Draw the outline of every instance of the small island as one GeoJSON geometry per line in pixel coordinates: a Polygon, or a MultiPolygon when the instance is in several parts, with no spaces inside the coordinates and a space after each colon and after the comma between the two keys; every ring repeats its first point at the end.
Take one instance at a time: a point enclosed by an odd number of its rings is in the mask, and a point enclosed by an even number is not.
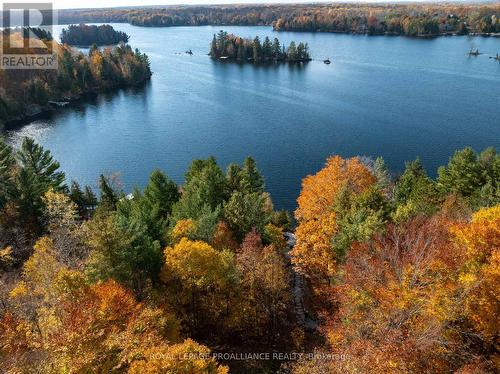
{"type": "Polygon", "coordinates": [[[308,45],[301,42],[297,45],[294,41],[290,42],[288,48],[275,37],[272,43],[270,38],[266,37],[262,43],[257,35],[254,39],[246,39],[226,32],[222,30],[216,35],[214,34],[210,49],[209,55],[214,59],[235,61],[240,63],[249,62],[256,64],[276,62],[282,62],[297,63],[308,62],[311,60],[308,45]]]}
{"type": "Polygon", "coordinates": [[[94,44],[98,46],[111,45],[115,45],[121,43],[127,43],[129,40],[129,36],[125,32],[117,31],[110,25],[107,24],[98,26],[94,25],[78,24],[80,25],[72,25],[68,26],[68,29],[63,29],[61,33],[61,43],[76,46],[90,46],[94,44]]]}

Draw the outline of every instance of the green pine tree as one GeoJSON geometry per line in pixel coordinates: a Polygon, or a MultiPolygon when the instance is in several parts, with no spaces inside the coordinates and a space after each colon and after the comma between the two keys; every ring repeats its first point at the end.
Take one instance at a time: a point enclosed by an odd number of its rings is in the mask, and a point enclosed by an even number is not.
{"type": "Polygon", "coordinates": [[[83,217],[85,213],[85,198],[84,193],[81,188],[77,181],[72,181],[70,188],[69,196],[74,203],[78,206],[79,214],[83,217]]]}
{"type": "Polygon", "coordinates": [[[259,63],[262,59],[262,48],[259,37],[257,35],[254,40],[252,45],[253,49],[253,59],[254,63],[259,63]]]}
{"type": "Polygon", "coordinates": [[[241,171],[241,191],[248,193],[260,193],[264,192],[264,179],[261,173],[257,168],[255,160],[251,157],[247,157],[244,162],[243,167],[241,171]]]}
{"type": "Polygon", "coordinates": [[[236,163],[231,163],[228,167],[226,173],[227,186],[228,190],[228,195],[232,194],[235,190],[236,191],[240,190],[241,186],[241,174],[242,168],[236,163]]]}
{"type": "Polygon", "coordinates": [[[35,143],[33,139],[25,137],[20,148],[17,155],[22,168],[30,170],[33,174],[44,187],[47,191],[50,187],[55,191],[63,191],[67,190],[67,186],[64,184],[65,174],[59,170],[60,164],[54,160],[49,151],[44,149],[43,147],[35,143]]]}
{"type": "Polygon", "coordinates": [[[226,55],[226,47],[228,39],[228,33],[222,30],[220,30],[217,34],[216,39],[217,53],[217,57],[224,56],[226,55]]]}
{"type": "Polygon", "coordinates": [[[388,169],[383,158],[381,157],[377,157],[374,163],[373,167],[375,176],[377,179],[377,185],[381,190],[385,190],[390,186],[391,180],[390,174],[388,169]]]}
{"type": "Polygon", "coordinates": [[[214,33],[213,38],[211,44],[210,52],[210,56],[214,58],[218,57],[219,53],[218,54],[217,42],[215,34],[214,33]]]}
{"type": "Polygon", "coordinates": [[[428,214],[434,211],[438,202],[437,190],[435,184],[428,176],[419,158],[414,161],[407,162],[405,171],[396,182],[394,193],[394,199],[397,207],[411,211],[411,214],[423,213],[428,214]]]}
{"type": "Polygon", "coordinates": [[[99,186],[101,193],[99,207],[107,211],[112,211],[116,210],[116,205],[118,201],[118,195],[116,191],[112,187],[110,183],[109,178],[107,178],[101,173],[99,180],[99,186]]]}
{"type": "Polygon", "coordinates": [[[14,154],[11,147],[6,143],[2,137],[0,137],[0,211],[4,207],[7,202],[13,191],[13,182],[15,161],[14,154]]]}
{"type": "Polygon", "coordinates": [[[296,45],[294,41],[292,41],[289,46],[287,52],[287,59],[289,62],[293,62],[297,60],[298,59],[298,55],[296,45]]]}
{"type": "Polygon", "coordinates": [[[98,202],[98,200],[96,196],[91,187],[87,185],[84,190],[84,200],[85,204],[89,209],[93,209],[97,206],[98,202]]]}
{"type": "Polygon", "coordinates": [[[486,173],[479,162],[477,154],[469,147],[465,148],[465,149],[458,151],[451,157],[447,166],[443,166],[438,169],[438,177],[437,179],[438,187],[443,193],[457,192],[464,196],[469,196],[482,187],[486,181],[486,173]]]}
{"type": "Polygon", "coordinates": [[[144,197],[148,202],[150,204],[157,207],[159,215],[163,218],[167,218],[171,213],[173,204],[179,200],[180,195],[178,186],[161,171],[157,169],[150,176],[149,182],[144,191],[144,197]]]}
{"type": "Polygon", "coordinates": [[[274,40],[272,46],[272,54],[273,58],[279,60],[281,57],[281,46],[278,38],[274,38],[274,40]]]}
{"type": "Polygon", "coordinates": [[[272,45],[270,40],[269,37],[266,36],[262,45],[262,56],[264,60],[270,60],[272,57],[272,45]]]}

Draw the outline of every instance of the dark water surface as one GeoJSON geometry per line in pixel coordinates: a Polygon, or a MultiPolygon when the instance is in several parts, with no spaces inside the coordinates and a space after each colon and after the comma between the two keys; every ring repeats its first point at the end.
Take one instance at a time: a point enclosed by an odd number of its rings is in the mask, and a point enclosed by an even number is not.
{"type": "Polygon", "coordinates": [[[331,66],[315,60],[303,67],[283,65],[259,67],[215,62],[207,57],[208,46],[217,27],[142,28],[118,23],[115,28],[131,35],[131,44],[149,55],[154,73],[151,83],[142,89],[120,91],[71,108],[8,133],[9,141],[18,145],[22,136],[30,136],[51,150],[70,179],[95,186],[100,172],[120,172],[125,190],[144,185],[151,171],[158,166],[179,183],[192,159],[214,155],[223,167],[233,161],[241,162],[248,155],[252,155],[265,175],[267,188],[278,208],[294,209],[302,177],[319,170],[327,156],[337,154],[347,157],[356,155],[383,156],[394,172],[402,171],[405,161],[420,156],[431,175],[457,149],[469,145],[478,150],[488,146],[500,147],[500,63],[487,57],[500,51],[500,38],[445,37],[427,40],[398,37],[375,37],[315,33],[275,33],[268,27],[225,27],[227,31],[243,36],[278,37],[284,43],[292,40],[308,42],[314,59],[331,58],[331,66]],[[486,54],[468,58],[466,53],[473,45],[486,54]],[[193,56],[182,53],[192,48],[193,56]]]}

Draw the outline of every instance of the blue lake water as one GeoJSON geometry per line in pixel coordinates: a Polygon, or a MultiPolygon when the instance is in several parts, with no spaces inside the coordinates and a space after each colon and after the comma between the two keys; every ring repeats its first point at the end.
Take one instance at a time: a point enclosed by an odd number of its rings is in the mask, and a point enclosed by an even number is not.
{"type": "Polygon", "coordinates": [[[404,162],[419,156],[432,176],[455,150],[469,145],[478,150],[490,146],[500,147],[500,63],[487,57],[500,51],[500,38],[445,37],[429,39],[313,33],[276,33],[269,27],[224,27],[228,31],[243,36],[277,37],[287,44],[292,40],[308,42],[314,60],[304,67],[283,65],[262,66],[240,65],[213,61],[206,55],[212,36],[220,27],[141,28],[117,23],[115,28],[131,35],[130,44],[149,55],[154,73],[152,80],[145,88],[98,96],[96,100],[61,111],[48,119],[38,120],[8,134],[8,140],[17,145],[23,136],[30,136],[53,152],[69,178],[95,187],[100,172],[120,172],[124,190],[144,186],[153,168],[161,168],[178,183],[182,183],[184,173],[192,159],[214,155],[224,169],[230,161],[242,162],[247,155],[252,155],[265,176],[267,187],[277,208],[294,209],[302,178],[319,170],[329,155],[339,154],[345,157],[360,155],[383,156],[394,173],[404,169],[404,162]],[[486,54],[469,58],[466,53],[472,45],[486,54]],[[327,66],[319,60],[329,57],[333,63],[327,66]],[[182,52],[188,49],[193,51],[192,57],[182,52]]]}

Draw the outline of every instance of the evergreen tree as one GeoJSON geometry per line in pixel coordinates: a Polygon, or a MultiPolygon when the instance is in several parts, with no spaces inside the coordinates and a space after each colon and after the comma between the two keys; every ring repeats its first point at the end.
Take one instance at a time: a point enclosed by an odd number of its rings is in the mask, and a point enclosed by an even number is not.
{"type": "Polygon", "coordinates": [[[479,162],[484,172],[486,178],[486,182],[491,185],[495,188],[500,188],[500,154],[497,153],[495,148],[489,147],[482,152],[479,156],[479,162]]]}
{"type": "Polygon", "coordinates": [[[389,171],[387,167],[383,158],[379,156],[380,157],[377,157],[374,163],[373,168],[374,174],[377,179],[377,186],[382,190],[386,190],[389,186],[391,182],[391,179],[389,171]]]}
{"type": "Polygon", "coordinates": [[[465,196],[469,196],[482,187],[485,183],[486,177],[485,172],[482,167],[475,152],[469,147],[465,148],[465,149],[458,151],[451,157],[447,166],[443,166],[438,169],[438,179],[437,177],[438,188],[445,193],[457,192],[465,196]]]}
{"type": "Polygon", "coordinates": [[[215,158],[211,157],[206,160],[194,160],[185,176],[186,181],[181,198],[175,205],[173,211],[174,221],[188,218],[197,219],[206,205],[213,211],[225,201],[227,195],[226,178],[224,174],[216,162],[215,158]]]}
{"type": "Polygon", "coordinates": [[[301,42],[300,42],[297,47],[297,59],[300,60],[304,60],[305,58],[305,45],[301,42]]]}
{"type": "Polygon", "coordinates": [[[228,193],[229,196],[232,192],[240,190],[241,186],[241,176],[242,168],[236,163],[231,163],[228,167],[226,173],[227,186],[229,194],[228,193]]]}
{"type": "Polygon", "coordinates": [[[113,188],[110,183],[109,179],[102,174],[101,173],[99,180],[99,186],[101,194],[99,207],[101,207],[105,210],[109,211],[113,211],[116,209],[116,205],[118,201],[118,197],[117,193],[113,188]]]}
{"type": "Polygon", "coordinates": [[[213,36],[213,39],[211,43],[210,54],[211,57],[218,57],[217,41],[216,38],[215,33],[213,36]]]}
{"type": "Polygon", "coordinates": [[[85,198],[84,193],[81,189],[80,185],[75,181],[72,181],[70,188],[69,196],[72,201],[77,205],[80,216],[84,217],[86,209],[85,198]]]}
{"type": "Polygon", "coordinates": [[[258,193],[247,193],[235,192],[224,206],[224,217],[230,228],[235,232],[239,239],[241,239],[254,228],[260,233],[264,233],[264,227],[269,221],[271,212],[266,208],[267,204],[267,199],[266,194],[258,193]]]}
{"type": "Polygon", "coordinates": [[[240,174],[241,174],[241,191],[248,193],[253,193],[255,192],[260,193],[264,192],[264,179],[261,173],[257,168],[255,160],[251,157],[247,157],[244,162],[244,164],[240,174]]]}
{"type": "Polygon", "coordinates": [[[49,151],[44,149],[43,147],[35,143],[33,139],[25,137],[23,141],[21,148],[18,152],[18,158],[22,167],[31,171],[38,180],[46,189],[51,188],[57,192],[64,191],[68,188],[64,185],[65,173],[58,171],[60,164],[54,160],[49,151]]]}
{"type": "Polygon", "coordinates": [[[43,228],[43,223],[44,203],[42,197],[47,190],[46,185],[40,182],[40,178],[34,173],[32,169],[22,167],[16,175],[15,182],[16,187],[14,201],[17,207],[21,227],[25,228],[29,232],[39,236],[43,228]]]}
{"type": "Polygon", "coordinates": [[[281,55],[281,46],[278,38],[274,38],[274,40],[272,46],[272,55],[274,59],[280,59],[281,55]]]}
{"type": "Polygon", "coordinates": [[[308,43],[305,43],[303,53],[303,59],[308,60],[310,59],[310,56],[308,43]]]}
{"type": "Polygon", "coordinates": [[[419,158],[415,160],[410,162],[406,162],[405,166],[405,170],[401,176],[398,179],[396,183],[395,196],[395,200],[397,204],[404,203],[409,199],[415,186],[421,181],[427,180],[429,179],[425,170],[419,158]]]}
{"type": "Polygon", "coordinates": [[[135,217],[126,225],[113,215],[108,216],[98,215],[93,219],[87,222],[84,229],[86,243],[92,250],[88,260],[86,270],[89,277],[92,281],[102,281],[113,279],[133,289],[141,297],[148,280],[154,281],[158,278],[162,263],[162,253],[160,243],[151,239],[144,231],[143,223],[135,221],[135,217]]]}
{"type": "Polygon", "coordinates": [[[267,60],[272,58],[272,46],[269,37],[266,36],[262,45],[262,53],[263,59],[267,60]]]}
{"type": "Polygon", "coordinates": [[[259,37],[257,36],[256,36],[253,42],[253,59],[254,63],[258,63],[261,61],[262,57],[262,48],[259,37]]]}
{"type": "Polygon", "coordinates": [[[286,210],[280,210],[272,213],[271,220],[271,222],[274,226],[283,228],[284,231],[291,231],[292,229],[292,217],[290,213],[286,210]]]}
{"type": "Polygon", "coordinates": [[[226,52],[226,46],[228,37],[228,33],[222,30],[220,30],[217,34],[216,38],[217,50],[218,53],[217,56],[225,56],[226,52]]]}
{"type": "Polygon", "coordinates": [[[221,215],[221,210],[220,206],[216,207],[213,211],[207,204],[201,210],[195,223],[196,229],[193,238],[197,240],[202,240],[206,242],[211,242],[217,225],[219,222],[221,215]]]}
{"type": "Polygon", "coordinates": [[[287,57],[288,61],[293,62],[297,60],[298,59],[298,55],[296,45],[294,41],[291,41],[287,51],[287,57]]]}
{"type": "Polygon", "coordinates": [[[419,158],[414,161],[407,162],[405,171],[399,178],[396,183],[394,197],[396,204],[400,210],[407,211],[410,215],[415,214],[420,212],[428,214],[433,212],[437,203],[437,193],[435,184],[428,176],[419,158]]]}
{"type": "Polygon", "coordinates": [[[0,137],[0,211],[4,207],[8,200],[13,190],[13,172],[15,164],[15,160],[13,152],[11,147],[6,143],[2,137],[0,137]]]}
{"type": "Polygon", "coordinates": [[[160,217],[167,218],[171,213],[173,204],[179,200],[180,194],[177,185],[172,181],[161,171],[157,169],[151,174],[149,182],[144,191],[144,197],[150,205],[157,207],[160,217]]]}
{"type": "Polygon", "coordinates": [[[98,202],[98,200],[96,196],[91,187],[87,185],[86,187],[85,185],[84,196],[84,200],[85,204],[88,208],[93,209],[97,206],[98,202]]]}
{"type": "Polygon", "coordinates": [[[94,209],[98,202],[96,197],[90,186],[86,185],[83,191],[77,181],[73,181],[70,188],[69,196],[72,201],[77,205],[79,213],[82,218],[89,218],[89,211],[92,211],[94,209]]]}
{"type": "Polygon", "coordinates": [[[194,177],[198,176],[202,173],[204,169],[213,165],[217,166],[216,158],[212,156],[205,160],[201,159],[196,159],[192,161],[190,166],[186,173],[185,174],[185,185],[189,184],[194,177]]]}

